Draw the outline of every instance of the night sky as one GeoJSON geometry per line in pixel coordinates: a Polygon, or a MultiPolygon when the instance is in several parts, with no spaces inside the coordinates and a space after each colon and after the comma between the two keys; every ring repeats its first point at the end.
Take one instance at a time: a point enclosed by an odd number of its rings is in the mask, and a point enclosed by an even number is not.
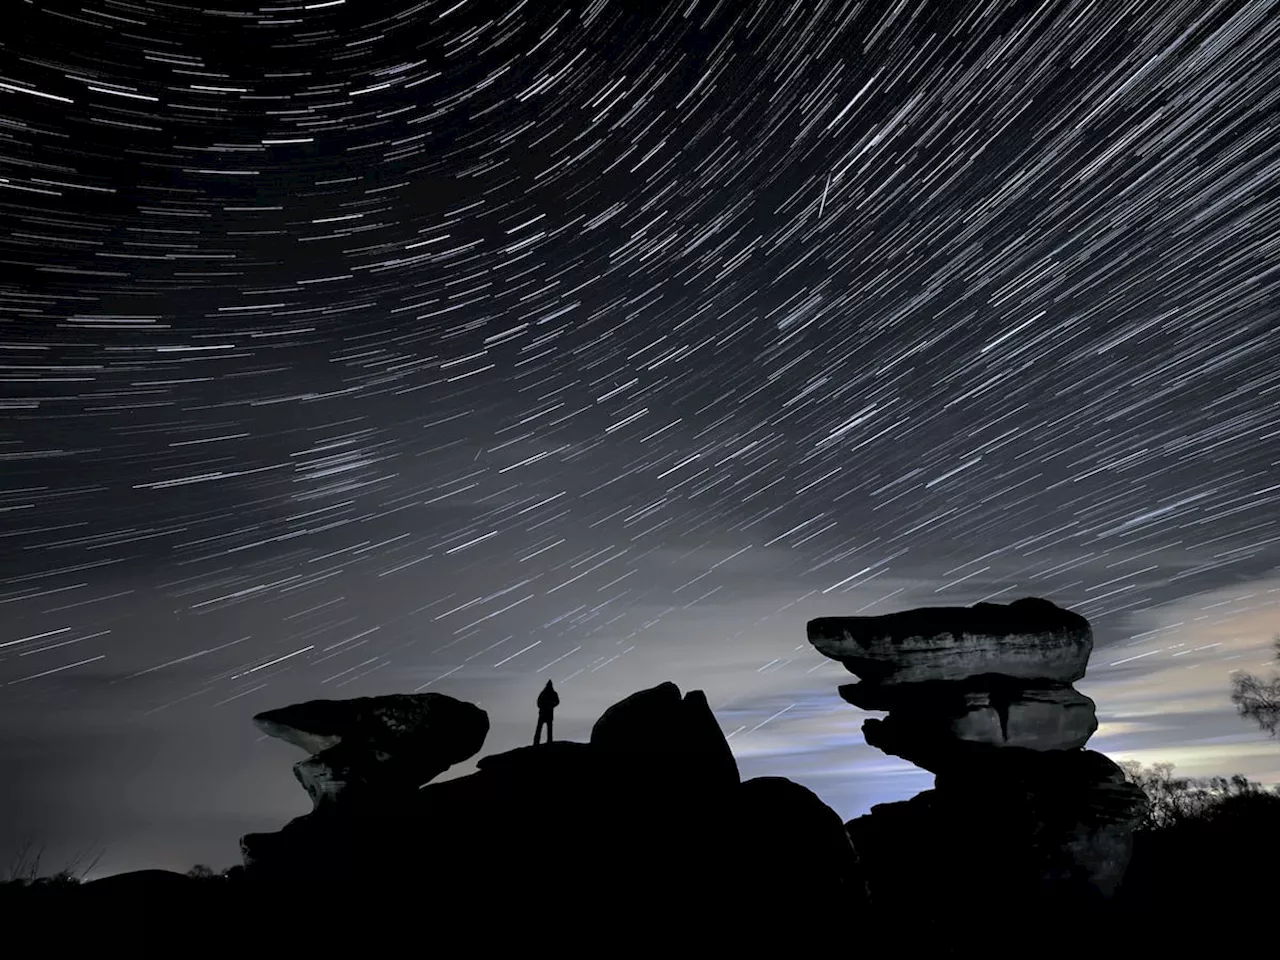
{"type": "Polygon", "coordinates": [[[932,777],[863,744],[860,713],[836,695],[849,675],[808,647],[806,619],[1040,595],[1089,617],[1097,645],[1082,691],[1098,700],[1101,726],[1091,745],[1117,759],[1175,762],[1177,771],[1280,781],[1280,748],[1230,705],[1230,670],[1268,673],[1280,617],[1280,2],[915,2],[340,0],[254,4],[11,0],[0,36],[0,861],[27,839],[45,844],[49,872],[80,851],[103,854],[97,872],[239,862],[238,835],[276,828],[311,805],[289,770],[301,752],[257,733],[252,714],[300,700],[431,690],[477,702],[491,714],[490,753],[531,741],[537,691],[551,677],[561,693],[556,735],[581,740],[609,702],[665,679],[706,691],[746,775],[790,775],[848,817],[930,786],[932,777]]]}

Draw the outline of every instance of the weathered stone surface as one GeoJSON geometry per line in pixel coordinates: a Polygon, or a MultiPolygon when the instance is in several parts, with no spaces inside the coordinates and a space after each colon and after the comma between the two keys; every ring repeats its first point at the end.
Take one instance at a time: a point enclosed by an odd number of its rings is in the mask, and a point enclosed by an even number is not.
{"type": "Polygon", "coordinates": [[[965,877],[963,885],[948,884],[944,902],[958,916],[987,914],[994,904],[1003,910],[1038,905],[1056,905],[1064,909],[1113,897],[1131,857],[1133,833],[1146,810],[1146,796],[1133,784],[1113,781],[1110,760],[1081,750],[1068,761],[1056,765],[1041,755],[1024,772],[999,779],[966,778],[922,793],[906,801],[874,806],[868,815],[851,820],[846,826],[867,872],[873,904],[907,910],[935,893],[928,887],[930,877],[965,877]]]}
{"type": "Polygon", "coordinates": [[[1146,796],[1105,756],[1081,749],[1098,727],[1094,703],[1070,685],[1084,675],[1093,642],[1088,620],[1042,599],[1028,598],[1007,605],[919,608],[881,617],[827,618],[809,621],[808,639],[822,654],[840,661],[862,681],[840,687],[841,696],[858,708],[888,712],[863,724],[866,743],[936,773],[935,788],[901,803],[881,805],[846,825],[864,864],[875,909],[910,916],[923,899],[945,902],[953,918],[987,915],[993,902],[1003,909],[1057,909],[1074,904],[1105,901],[1114,895],[1131,855],[1133,833],[1146,811],[1146,796]],[[929,877],[964,878],[963,889],[927,890],[929,877]]]}
{"type": "MultiPolygon", "coordinates": [[[[933,698],[920,698],[914,706],[900,705],[893,708],[885,719],[867,719],[862,728],[868,744],[934,772],[959,762],[971,762],[972,746],[992,749],[1015,748],[1043,751],[1075,750],[1084,746],[1097,728],[1096,709],[1092,700],[1067,686],[1003,690],[935,691],[933,698]]],[[[866,701],[859,684],[840,687],[841,695],[857,706],[866,701]]],[[[872,702],[885,702],[872,696],[872,702]]]]}
{"type": "Polygon", "coordinates": [[[1092,630],[1086,619],[1040,598],[1026,598],[1006,605],[982,603],[969,607],[925,607],[877,617],[829,617],[808,621],[808,639],[821,654],[841,662],[848,670],[864,680],[884,686],[935,681],[963,681],[988,673],[1019,679],[1067,683],[1083,678],[1092,646],[1092,630]]]}
{"type": "Polygon", "coordinates": [[[1101,783],[1092,785],[1080,804],[1076,821],[1059,841],[1069,863],[1083,877],[1089,888],[1105,898],[1114,897],[1121,883],[1133,854],[1135,834],[1147,813],[1150,802],[1141,788],[1131,783],[1101,783]]]}
{"type": "Polygon", "coordinates": [[[352,796],[353,792],[411,790],[430,780],[448,767],[438,758],[420,758],[410,753],[404,757],[357,742],[338,744],[295,764],[293,768],[295,776],[306,790],[316,806],[335,801],[341,796],[352,796]]]}
{"type": "Polygon", "coordinates": [[[305,749],[313,756],[294,765],[295,775],[318,807],[352,793],[354,789],[410,790],[427,782],[453,765],[467,760],[482,748],[489,726],[488,716],[480,707],[441,694],[427,693],[338,700],[314,700],[260,713],[253,718],[256,726],[265,733],[305,749]]]}
{"type": "Polygon", "coordinates": [[[488,731],[488,714],[476,705],[437,693],[399,694],[343,700],[313,700],[263,712],[253,718],[255,725],[266,734],[301,747],[309,753],[316,754],[341,742],[357,741],[387,746],[401,743],[418,745],[424,741],[448,745],[453,764],[467,759],[480,750],[488,731]]]}

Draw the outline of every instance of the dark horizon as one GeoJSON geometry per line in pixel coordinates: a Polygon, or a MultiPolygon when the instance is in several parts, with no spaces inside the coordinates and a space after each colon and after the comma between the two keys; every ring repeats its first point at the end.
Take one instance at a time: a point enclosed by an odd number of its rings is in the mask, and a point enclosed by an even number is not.
{"type": "Polygon", "coordinates": [[[1101,726],[1089,746],[1112,757],[1280,784],[1280,749],[1230,705],[1230,671],[1270,672],[1280,590],[1280,327],[1275,310],[1280,1],[1211,10],[1190,2],[1128,2],[1123,16],[1082,3],[830,4],[809,12],[783,4],[413,2],[179,6],[96,1],[20,5],[0,43],[0,606],[0,760],[10,787],[0,805],[0,858],[32,837],[55,870],[77,852],[106,850],[98,872],[237,863],[239,835],[278,827],[310,806],[288,769],[299,753],[256,732],[252,714],[302,700],[433,690],[481,705],[493,723],[482,756],[529,742],[546,678],[560,691],[556,738],[583,739],[604,706],[663,679],[706,692],[745,776],[781,775],[808,786],[845,818],[928,787],[931,776],[869,748],[835,687],[849,676],[808,647],[807,619],[1041,595],[1090,619],[1096,647],[1080,691],[1097,701],[1101,726]]]}

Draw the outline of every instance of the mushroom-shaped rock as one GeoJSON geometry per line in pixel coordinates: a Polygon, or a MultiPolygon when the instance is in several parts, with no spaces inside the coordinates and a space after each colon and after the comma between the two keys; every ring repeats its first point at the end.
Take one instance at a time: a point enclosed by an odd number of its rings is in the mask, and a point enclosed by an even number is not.
{"type": "Polygon", "coordinates": [[[261,731],[307,750],[312,756],[294,766],[295,774],[318,807],[356,786],[405,789],[421,786],[450,767],[475,755],[482,747],[490,726],[486,711],[472,704],[438,693],[393,695],[345,700],[315,700],[267,711],[252,718],[261,731]]]}
{"type": "Polygon", "coordinates": [[[1097,907],[1115,894],[1132,851],[1133,833],[1145,810],[1145,796],[1103,755],[1081,749],[1097,728],[1095,704],[1070,686],[1084,675],[1093,644],[1089,621],[1044,599],[1025,598],[1006,605],[980,603],[970,607],[923,607],[879,617],[822,618],[808,622],[807,636],[818,652],[843,663],[861,682],[840,687],[842,698],[863,709],[888,712],[888,716],[863,722],[866,743],[935,773],[935,789],[899,803],[879,805],[846,825],[867,877],[871,898],[878,914],[917,924],[922,901],[940,905],[933,918],[954,935],[963,918],[988,917],[993,902],[1003,911],[1047,910],[1046,916],[1068,916],[1074,908],[1097,907]],[[948,878],[937,890],[927,887],[932,878],[948,878]],[[964,877],[959,889],[949,879],[964,877]]]}
{"type": "Polygon", "coordinates": [[[935,681],[962,681],[989,674],[1024,680],[1070,683],[1083,677],[1092,647],[1092,631],[1087,619],[1041,598],[1025,598],[1006,605],[982,603],[969,607],[924,607],[876,617],[827,617],[809,621],[806,633],[811,644],[825,656],[840,661],[852,673],[871,683],[884,686],[935,681]]]}

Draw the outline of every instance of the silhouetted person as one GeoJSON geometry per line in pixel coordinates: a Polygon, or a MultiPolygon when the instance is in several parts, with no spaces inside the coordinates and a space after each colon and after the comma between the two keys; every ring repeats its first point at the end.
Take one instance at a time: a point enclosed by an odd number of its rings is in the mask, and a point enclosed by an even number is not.
{"type": "Polygon", "coordinates": [[[552,683],[549,679],[537,698],[538,718],[534,741],[534,745],[540,744],[542,729],[545,724],[547,732],[547,743],[553,742],[553,715],[555,707],[559,705],[559,697],[553,687],[552,683]]]}

